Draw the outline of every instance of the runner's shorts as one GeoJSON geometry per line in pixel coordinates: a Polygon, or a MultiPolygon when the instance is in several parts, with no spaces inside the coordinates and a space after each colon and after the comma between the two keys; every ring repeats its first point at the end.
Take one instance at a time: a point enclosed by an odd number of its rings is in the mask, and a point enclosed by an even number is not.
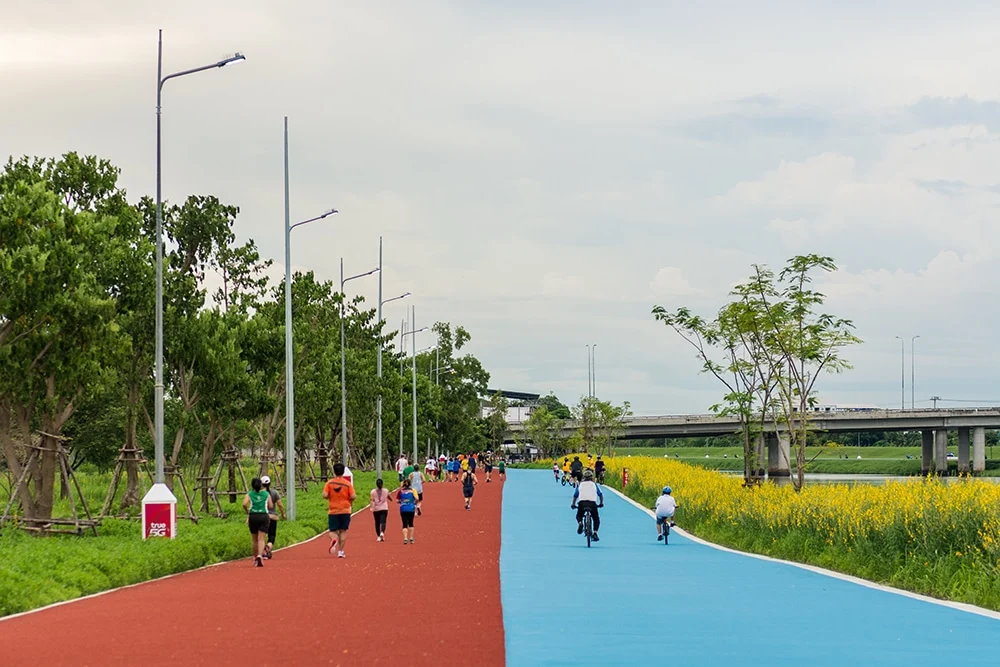
{"type": "Polygon", "coordinates": [[[328,530],[331,532],[348,530],[350,524],[351,516],[348,512],[347,514],[328,514],[328,530]]]}
{"type": "Polygon", "coordinates": [[[474,493],[474,488],[463,488],[463,494],[465,498],[472,498],[474,493]]]}
{"type": "Polygon", "coordinates": [[[250,534],[255,534],[259,532],[265,532],[268,530],[269,522],[269,518],[268,513],[261,513],[251,512],[249,515],[248,525],[250,534]]]}
{"type": "Polygon", "coordinates": [[[414,521],[415,511],[401,511],[400,514],[401,519],[403,528],[412,528],[414,525],[414,521]]]}

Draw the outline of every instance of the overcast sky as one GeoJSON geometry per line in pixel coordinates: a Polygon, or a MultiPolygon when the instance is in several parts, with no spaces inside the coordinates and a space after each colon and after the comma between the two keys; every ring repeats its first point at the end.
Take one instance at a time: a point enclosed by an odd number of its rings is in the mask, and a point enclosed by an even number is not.
{"type": "MultiPolygon", "coordinates": [[[[929,406],[928,397],[1000,403],[997,345],[1000,223],[1000,4],[914,0],[878,3],[808,2],[437,2],[256,1],[2,0],[0,4],[0,157],[93,152],[118,164],[131,199],[154,192],[156,30],[164,28],[164,72],[205,65],[239,49],[247,61],[166,83],[163,110],[165,198],[210,193],[241,207],[237,234],[254,240],[283,276],[282,116],[290,116],[292,219],[301,221],[335,205],[341,215],[293,232],[293,266],[335,280],[341,255],[350,275],[376,266],[378,235],[385,236],[385,297],[412,290],[414,298],[387,306],[385,317],[396,328],[408,301],[417,307],[417,327],[443,320],[466,326],[496,388],[554,393],[570,404],[586,392],[586,343],[597,343],[597,392],[603,399],[631,402],[637,415],[704,412],[721,394],[678,337],[649,316],[654,304],[713,313],[755,262],[778,268],[791,255],[813,252],[834,256],[841,269],[820,281],[829,311],[854,320],[865,343],[846,352],[855,370],[819,381],[822,403],[900,404],[900,340],[906,338],[906,404],[910,402],[910,337],[916,334],[916,401],[929,406]]],[[[376,281],[368,278],[348,285],[374,302],[376,281]]]]}

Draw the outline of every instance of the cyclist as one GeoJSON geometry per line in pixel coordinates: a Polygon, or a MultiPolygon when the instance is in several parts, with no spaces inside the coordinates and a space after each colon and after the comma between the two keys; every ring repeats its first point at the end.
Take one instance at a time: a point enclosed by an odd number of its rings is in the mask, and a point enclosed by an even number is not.
{"type": "Polygon", "coordinates": [[[570,465],[570,470],[571,474],[577,486],[582,479],[583,464],[578,456],[574,456],[574,458],[570,465]]]}
{"type": "Polygon", "coordinates": [[[598,455],[594,467],[596,481],[600,484],[604,484],[605,468],[606,468],[605,463],[602,458],[602,455],[598,455]]]}
{"type": "Polygon", "coordinates": [[[668,522],[671,526],[676,525],[672,520],[678,504],[671,494],[672,490],[670,486],[665,486],[662,490],[662,495],[656,500],[655,509],[657,533],[657,541],[663,541],[665,532],[664,524],[668,522]]]}
{"type": "Polygon", "coordinates": [[[585,470],[582,475],[583,479],[574,491],[571,509],[577,509],[576,519],[578,523],[577,534],[583,534],[583,515],[589,509],[593,522],[593,541],[599,541],[598,533],[600,526],[598,508],[603,506],[603,494],[594,480],[593,470],[585,470]]]}
{"type": "Polygon", "coordinates": [[[587,469],[594,470],[594,458],[592,454],[588,452],[586,456],[586,461],[585,468],[587,469]]]}

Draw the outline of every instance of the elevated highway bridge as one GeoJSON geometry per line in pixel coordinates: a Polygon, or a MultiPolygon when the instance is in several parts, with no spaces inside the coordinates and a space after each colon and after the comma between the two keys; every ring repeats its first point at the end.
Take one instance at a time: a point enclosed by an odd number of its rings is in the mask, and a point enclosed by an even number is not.
{"type": "MultiPolygon", "coordinates": [[[[959,471],[981,472],[985,466],[985,429],[1000,429],[1000,407],[985,408],[893,410],[873,409],[810,413],[809,418],[810,430],[821,432],[918,431],[922,432],[922,471],[947,471],[947,441],[949,429],[958,432],[959,471]]],[[[627,418],[620,439],[658,439],[731,435],[739,432],[739,422],[734,416],[698,415],[636,416],[627,418]]],[[[769,475],[789,475],[789,444],[786,425],[778,424],[773,432],[763,434],[761,446],[767,449],[769,475]]],[[[508,425],[507,442],[524,439],[524,423],[512,423],[508,425]]],[[[567,420],[562,429],[562,436],[569,436],[581,427],[577,420],[567,420]]]]}

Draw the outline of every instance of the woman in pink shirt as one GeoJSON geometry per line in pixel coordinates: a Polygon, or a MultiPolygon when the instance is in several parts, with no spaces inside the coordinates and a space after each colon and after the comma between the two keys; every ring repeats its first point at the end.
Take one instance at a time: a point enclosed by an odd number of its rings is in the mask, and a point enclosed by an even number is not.
{"type": "Polygon", "coordinates": [[[376,488],[371,490],[370,495],[370,507],[375,523],[375,530],[377,537],[377,542],[383,542],[387,520],[388,512],[389,492],[384,488],[383,480],[380,478],[376,480],[376,488]]]}

